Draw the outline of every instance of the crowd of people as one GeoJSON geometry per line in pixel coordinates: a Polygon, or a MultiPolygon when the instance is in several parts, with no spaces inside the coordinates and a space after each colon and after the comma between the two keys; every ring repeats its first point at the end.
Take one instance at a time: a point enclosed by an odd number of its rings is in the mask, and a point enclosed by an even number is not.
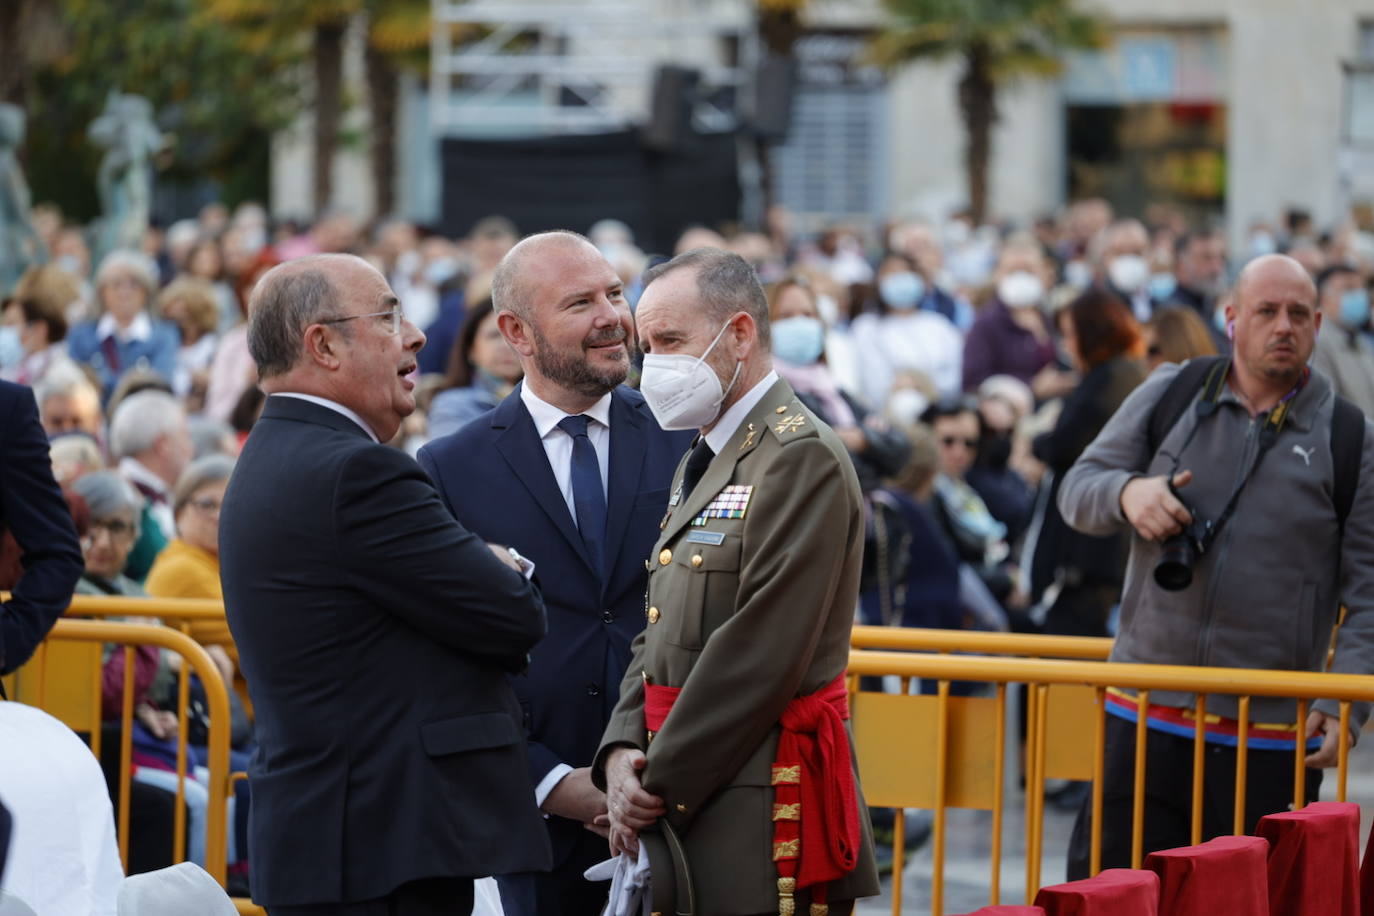
{"type": "MultiPolygon", "coordinates": [[[[601,296],[618,319],[581,337],[519,304],[546,277],[519,256],[520,226],[492,215],[455,240],[396,219],[364,227],[344,213],[326,214],[307,227],[271,220],[260,205],[208,206],[195,218],[148,230],[142,250],[113,250],[93,264],[84,233],[44,205],[33,216],[53,259],[25,271],[0,310],[0,378],[30,387],[83,553],[79,593],[221,598],[219,519],[237,457],[269,401],[279,402],[272,419],[292,416],[268,380],[263,356],[278,344],[250,313],[264,303],[294,321],[293,300],[316,301],[331,281],[255,294],[264,275],[291,278],[291,261],[350,253],[370,270],[347,281],[386,286],[373,312],[330,312],[321,298],[315,326],[380,317],[405,341],[399,367],[413,413],[363,430],[420,460],[458,521],[492,542],[517,542],[471,520],[503,509],[482,503],[503,484],[464,470],[447,486],[445,453],[490,465],[512,445],[480,442],[476,428],[506,429],[502,411],[523,397],[555,469],[548,493],[566,498],[572,543],[597,575],[570,605],[594,604],[612,636],[576,684],[594,699],[596,723],[530,757],[539,806],[573,823],[565,847],[589,845],[592,825],[632,852],[637,820],[607,809],[603,790],[650,811],[627,761],[637,741],[595,742],[616,708],[616,686],[643,621],[619,608],[639,602],[661,504],[617,508],[617,433],[597,438],[599,400],[662,371],[674,337],[638,353],[633,317],[649,283],[658,282],[657,317],[675,275],[725,275],[742,263],[762,292],[757,320],[718,328],[698,363],[722,345],[755,370],[750,387],[781,378],[807,413],[827,423],[848,456],[863,504],[857,519],[853,616],[873,624],[1114,636],[1133,539],[1134,517],[1085,521],[1081,494],[1061,492],[1083,454],[1156,367],[1231,351],[1240,306],[1233,287],[1249,262],[1284,252],[1308,277],[1327,327],[1316,338],[1311,364],[1366,415],[1374,415],[1374,227],[1353,219],[1320,231],[1301,210],[1252,225],[1237,252],[1218,228],[1192,226],[1168,207],[1153,208],[1146,221],[1118,217],[1104,200],[1083,200],[1026,228],[975,225],[962,213],[938,223],[898,219],[877,227],[830,226],[813,238],[794,234],[787,213],[774,209],[763,232],[686,227],[672,252],[644,252],[627,225],[608,219],[589,227],[586,242],[536,237],[574,273],[610,265],[601,296]],[[591,511],[604,529],[644,508],[636,550],[577,534],[591,511]],[[624,373],[596,371],[590,352],[625,345],[624,373]],[[528,392],[566,394],[569,427],[528,392]],[[612,594],[617,562],[627,559],[623,595],[612,594]],[[595,476],[600,449],[601,500],[581,488],[595,476]],[[549,360],[565,335],[572,363],[549,360]],[[555,452],[553,432],[564,429],[571,451],[555,452]],[[717,263],[700,250],[728,251],[735,260],[717,263]]],[[[170,660],[149,649],[136,655],[135,802],[148,811],[175,780],[175,717],[169,715],[170,660]]],[[[636,453],[660,456],[635,491],[667,497],[675,462],[695,440],[681,435],[638,443],[636,453]]],[[[240,787],[229,847],[234,876],[248,876],[248,788],[240,787]]],[[[105,654],[105,715],[117,721],[124,680],[124,652],[105,654]]],[[[525,727],[538,733],[547,661],[534,648],[525,727]]],[[[235,768],[247,767],[258,738],[240,699],[235,701],[235,768]]],[[[190,791],[189,857],[204,861],[204,792],[190,791]]],[[[542,586],[550,633],[557,633],[560,589],[582,588],[561,572],[542,586]]],[[[240,683],[238,645],[208,647],[227,684],[240,683]]],[[[0,557],[0,589],[18,581],[20,550],[11,537],[0,557]]],[[[538,886],[502,881],[509,900],[527,893],[531,912],[551,912],[538,886]]],[[[326,366],[329,342],[298,339],[294,349],[326,366]]],[[[699,651],[706,642],[699,622],[695,640],[670,627],[670,647],[699,651]]],[[[654,415],[666,429],[707,429],[716,417],[671,426],[647,390],[654,415]]],[[[271,876],[272,893],[293,904],[294,878],[271,876]]],[[[720,388],[726,406],[740,396],[728,372],[720,388]]],[[[158,854],[136,850],[130,864],[157,866],[158,854]]],[[[280,648],[268,627],[252,639],[280,648]]],[[[565,654],[581,636],[559,633],[565,654]]],[[[567,690],[565,669],[546,691],[567,690]]],[[[540,868],[533,854],[510,870],[540,868]]],[[[753,423],[740,452],[756,444],[753,423]]],[[[574,860],[579,877],[591,850],[574,860]]]]}

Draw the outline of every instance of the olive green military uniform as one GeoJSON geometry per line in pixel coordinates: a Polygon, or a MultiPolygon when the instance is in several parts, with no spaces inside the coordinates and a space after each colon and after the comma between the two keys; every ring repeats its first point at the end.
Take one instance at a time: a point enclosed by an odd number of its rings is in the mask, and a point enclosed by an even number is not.
{"type": "MultiPolygon", "coordinates": [[[[820,691],[845,670],[859,585],[863,531],[861,494],[851,462],[839,438],[802,405],[786,382],[778,380],[751,411],[687,497],[671,498],[661,536],[650,558],[645,629],[632,646],[633,656],[596,760],[594,778],[604,787],[604,756],[617,744],[646,750],[645,789],[665,799],[667,819],[683,838],[695,882],[698,913],[716,916],[778,912],[777,872],[772,856],[773,838],[771,773],[783,710],[794,697],[820,691]],[[682,688],[670,716],[651,741],[645,733],[644,682],[682,688]]],[[[858,801],[864,841],[855,871],[828,886],[828,900],[841,901],[879,893],[871,833],[860,791],[858,801]]],[[[684,460],[669,492],[680,494],[684,460]]],[[[798,894],[798,912],[806,913],[806,894],[798,894]]]]}

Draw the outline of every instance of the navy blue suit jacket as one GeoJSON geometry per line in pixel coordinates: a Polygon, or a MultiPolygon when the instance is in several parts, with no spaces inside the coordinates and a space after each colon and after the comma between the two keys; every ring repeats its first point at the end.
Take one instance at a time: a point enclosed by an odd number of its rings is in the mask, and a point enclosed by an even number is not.
{"type": "Polygon", "coordinates": [[[10,601],[0,607],[0,674],[8,674],[26,662],[68,605],[76,583],[85,565],[69,508],[52,474],[47,437],[40,423],[33,393],[29,388],[0,381],[0,527],[8,527],[22,551],[23,574],[13,589],[10,601]]]}
{"type": "MultiPolygon", "coordinates": [[[[590,765],[618,696],[618,686],[630,659],[630,643],[644,626],[645,560],[658,537],[673,474],[694,433],[661,431],[640,393],[623,386],[612,391],[606,541],[609,570],[604,582],[593,570],[518,386],[500,405],[452,435],[430,442],[419,454],[419,460],[459,522],[484,539],[512,546],[535,563],[548,614],[548,636],[532,650],[528,673],[513,678],[528,732],[531,779],[536,786],[560,761],[574,767],[590,765]]],[[[555,863],[562,860],[582,826],[550,818],[555,863]]]]}

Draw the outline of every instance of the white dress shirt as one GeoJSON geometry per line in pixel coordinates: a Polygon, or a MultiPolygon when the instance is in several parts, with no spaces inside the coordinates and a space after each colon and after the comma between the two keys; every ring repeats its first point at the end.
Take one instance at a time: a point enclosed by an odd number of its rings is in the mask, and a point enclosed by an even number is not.
{"type": "Polygon", "coordinates": [[[294,392],[275,392],[270,396],[277,397],[288,397],[306,401],[332,410],[350,419],[363,429],[374,442],[380,443],[379,438],[366,421],[356,412],[342,404],[319,396],[294,392]]]}
{"type": "MultiPolygon", "coordinates": [[[[573,437],[559,428],[558,423],[570,414],[546,402],[533,393],[527,384],[521,384],[521,399],[531,416],[558,486],[572,519],[576,519],[575,505],[571,475],[571,465],[573,450],[573,437]]],[[[609,425],[612,394],[608,393],[583,413],[592,420],[587,426],[588,436],[596,452],[604,494],[608,492],[608,472],[610,453],[609,425]]]]}
{"type": "Polygon", "coordinates": [[[747,392],[723,414],[711,431],[705,437],[708,445],[716,455],[720,454],[728,444],[732,436],[746,417],[779,379],[778,373],[771,371],[747,392]]]}
{"type": "Polygon", "coordinates": [[[166,540],[170,541],[176,537],[176,526],[171,501],[171,491],[165,482],[136,459],[127,455],[118,462],[118,472],[131,483],[146,488],[156,494],[159,498],[149,500],[149,514],[161,530],[166,540]]]}
{"type": "MultiPolygon", "coordinates": [[[[570,414],[548,403],[534,394],[527,383],[520,386],[520,396],[533,421],[560,492],[564,498],[570,517],[577,520],[571,475],[571,463],[573,451],[573,438],[559,427],[558,423],[570,414]]],[[[583,413],[591,419],[587,427],[588,437],[596,452],[604,494],[608,492],[608,473],[610,453],[609,421],[612,394],[608,393],[583,413]]],[[[550,793],[573,768],[564,762],[551,769],[535,787],[536,805],[541,808],[550,793]]]]}
{"type": "Polygon", "coordinates": [[[121,328],[113,315],[107,312],[102,315],[97,324],[97,339],[102,341],[113,336],[121,343],[126,343],[132,340],[146,341],[151,337],[152,329],[151,321],[146,312],[140,311],[127,327],[121,328]]]}

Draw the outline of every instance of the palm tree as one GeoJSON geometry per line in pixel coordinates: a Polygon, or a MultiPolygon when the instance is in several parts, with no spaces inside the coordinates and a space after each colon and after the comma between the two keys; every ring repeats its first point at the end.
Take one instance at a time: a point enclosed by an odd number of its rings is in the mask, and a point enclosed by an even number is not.
{"type": "Polygon", "coordinates": [[[890,68],[914,61],[960,56],[965,67],[958,86],[958,101],[967,136],[965,159],[969,204],[974,223],[982,223],[987,211],[987,174],[991,151],[991,130],[998,117],[997,90],[1018,77],[1053,77],[1063,70],[1062,53],[1067,50],[1103,47],[1107,40],[1106,22],[1077,8],[1076,0],[883,0],[895,21],[874,40],[873,53],[878,62],[890,68]]]}
{"type": "Polygon", "coordinates": [[[370,0],[368,37],[366,49],[366,70],[370,116],[370,145],[374,192],[374,212],[379,217],[385,217],[395,212],[396,146],[397,110],[400,71],[404,68],[427,73],[431,30],[431,0],[370,0]]]}
{"type": "Polygon", "coordinates": [[[314,96],[313,205],[317,213],[327,210],[332,201],[332,167],[343,107],[343,70],[344,40],[352,18],[363,9],[361,0],[205,0],[208,11],[224,20],[251,27],[260,41],[267,42],[300,40],[304,36],[309,36],[314,77],[314,96]]]}

